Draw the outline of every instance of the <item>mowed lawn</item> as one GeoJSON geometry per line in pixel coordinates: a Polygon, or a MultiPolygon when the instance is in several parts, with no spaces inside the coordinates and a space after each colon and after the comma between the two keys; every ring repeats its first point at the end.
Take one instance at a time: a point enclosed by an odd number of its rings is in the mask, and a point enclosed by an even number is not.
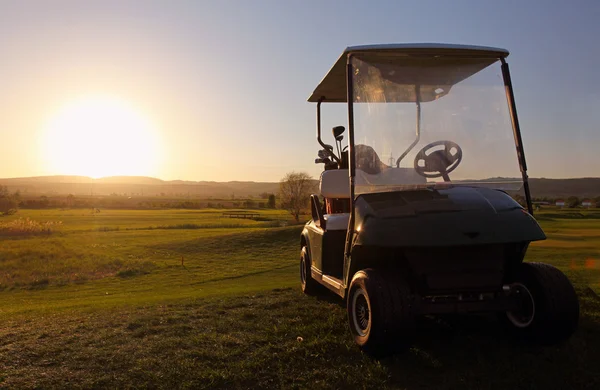
{"type": "Polygon", "coordinates": [[[217,210],[186,211],[176,210],[154,210],[150,211],[132,210],[107,210],[97,213],[86,210],[62,211],[58,210],[40,211],[25,210],[16,215],[0,219],[0,289],[33,288],[84,282],[116,275],[124,277],[147,274],[156,267],[161,270],[151,273],[164,281],[172,267],[184,271],[202,281],[228,276],[239,276],[245,273],[268,269],[272,264],[281,266],[286,264],[278,262],[283,255],[279,235],[291,230],[266,229],[288,224],[286,216],[282,211],[262,211],[260,220],[223,217],[223,211],[217,210]],[[8,225],[20,221],[51,222],[52,234],[20,234],[2,230],[2,224],[8,225]],[[271,256],[255,258],[249,261],[248,245],[260,251],[270,251],[269,245],[274,246],[275,257],[271,256]]]}
{"type": "Polygon", "coordinates": [[[532,244],[526,260],[548,262],[561,268],[575,284],[582,306],[580,328],[569,341],[556,347],[540,348],[514,343],[490,316],[453,316],[423,319],[414,347],[406,353],[378,361],[361,353],[350,339],[343,302],[332,295],[317,299],[299,293],[298,264],[300,226],[283,226],[287,217],[281,211],[261,211],[261,221],[221,218],[221,211],[105,211],[98,213],[52,210],[21,213],[10,218],[28,217],[40,221],[63,221],[54,233],[30,236],[0,236],[0,388],[397,388],[420,389],[445,388],[499,389],[516,388],[600,388],[600,220],[593,214],[539,214],[549,240],[532,244]]]}

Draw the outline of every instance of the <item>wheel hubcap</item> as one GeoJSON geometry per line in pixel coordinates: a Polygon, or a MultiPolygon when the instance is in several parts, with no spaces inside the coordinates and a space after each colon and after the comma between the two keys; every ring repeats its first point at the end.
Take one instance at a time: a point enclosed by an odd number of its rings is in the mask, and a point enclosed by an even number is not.
{"type": "Polygon", "coordinates": [[[352,316],[354,328],[357,334],[361,336],[365,336],[368,332],[370,328],[371,320],[370,311],[371,313],[370,305],[365,293],[362,289],[357,289],[354,293],[352,299],[352,316]]]}
{"type": "Polygon", "coordinates": [[[535,315],[535,303],[532,294],[526,286],[520,283],[513,284],[513,293],[517,298],[520,306],[518,310],[511,311],[507,311],[506,315],[510,322],[515,326],[519,328],[526,328],[532,323],[535,315]]]}

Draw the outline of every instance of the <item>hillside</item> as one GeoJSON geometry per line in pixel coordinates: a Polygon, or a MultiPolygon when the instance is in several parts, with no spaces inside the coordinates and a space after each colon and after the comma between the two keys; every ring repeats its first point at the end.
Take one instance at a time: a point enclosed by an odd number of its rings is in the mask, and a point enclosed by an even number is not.
{"type": "Polygon", "coordinates": [[[179,180],[169,181],[148,177],[133,177],[123,176],[94,179],[89,177],[79,176],[45,176],[41,177],[11,178],[0,179],[0,185],[8,186],[10,191],[20,190],[23,194],[34,195],[57,195],[62,194],[85,195],[106,195],[115,194],[130,195],[134,194],[147,196],[160,195],[174,195],[181,194],[204,197],[229,197],[257,196],[263,193],[276,193],[279,187],[279,183],[254,182],[250,181],[244,182],[239,181],[225,182],[193,181],[183,181],[179,180]]]}
{"type": "MultiPolygon", "coordinates": [[[[185,181],[181,180],[165,181],[157,178],[136,176],[120,176],[95,179],[83,176],[42,176],[40,177],[10,178],[0,179],[0,185],[8,186],[10,191],[20,190],[23,194],[36,195],[57,195],[62,194],[85,195],[108,195],[112,194],[153,196],[158,195],[187,195],[206,198],[257,196],[263,193],[277,193],[280,183],[270,182],[236,181],[224,182],[202,181],[185,181]]],[[[573,196],[584,197],[600,197],[600,178],[576,178],[564,179],[530,178],[530,186],[532,195],[537,198],[546,197],[552,198],[573,196]]]]}
{"type": "Polygon", "coordinates": [[[552,198],[573,196],[584,197],[596,197],[600,196],[600,178],[583,178],[562,179],[530,178],[530,189],[533,197],[548,197],[552,198]]]}

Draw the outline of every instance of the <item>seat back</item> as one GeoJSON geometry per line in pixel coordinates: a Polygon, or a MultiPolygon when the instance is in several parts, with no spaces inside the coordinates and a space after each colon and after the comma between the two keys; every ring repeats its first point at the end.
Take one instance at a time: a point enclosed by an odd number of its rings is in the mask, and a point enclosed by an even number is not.
{"type": "Polygon", "coordinates": [[[326,198],[350,198],[349,173],[348,169],[336,169],[334,170],[329,170],[322,172],[320,180],[320,194],[326,198]]]}
{"type": "Polygon", "coordinates": [[[426,178],[417,174],[413,168],[388,168],[377,174],[370,174],[358,169],[356,170],[355,183],[355,194],[396,190],[412,190],[427,184],[426,178]]]}
{"type": "Polygon", "coordinates": [[[350,213],[340,213],[336,214],[325,214],[324,219],[326,224],[326,228],[328,231],[339,230],[347,230],[350,216],[350,213]]]}
{"type": "MultiPolygon", "coordinates": [[[[356,170],[356,193],[374,192],[383,191],[387,188],[404,189],[412,189],[416,186],[425,185],[427,182],[425,178],[417,174],[415,170],[411,168],[391,168],[385,170],[378,174],[369,174],[359,169],[356,170]]],[[[332,198],[345,199],[350,197],[349,177],[349,173],[348,169],[336,169],[322,172],[320,180],[320,195],[326,198],[332,198]]]]}

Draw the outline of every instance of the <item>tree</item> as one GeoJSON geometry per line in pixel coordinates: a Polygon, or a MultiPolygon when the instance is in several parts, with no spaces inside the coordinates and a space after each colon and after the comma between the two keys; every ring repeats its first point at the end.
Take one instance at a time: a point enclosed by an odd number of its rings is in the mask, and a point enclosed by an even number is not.
{"type": "Polygon", "coordinates": [[[74,206],[74,202],[75,198],[73,194],[69,194],[66,199],[67,207],[73,208],[72,207],[74,206]]]}
{"type": "Polygon", "coordinates": [[[294,218],[296,222],[299,222],[299,216],[304,209],[305,211],[309,204],[312,184],[311,182],[312,178],[305,172],[289,172],[280,182],[279,196],[282,208],[288,210],[294,218]]]}
{"type": "Polygon", "coordinates": [[[40,198],[40,203],[42,208],[45,208],[49,206],[49,200],[47,196],[43,195],[40,198]]]}
{"type": "Polygon", "coordinates": [[[572,208],[573,208],[577,207],[580,203],[580,202],[577,196],[569,196],[566,203],[567,207],[572,208]]]}
{"type": "Polygon", "coordinates": [[[7,186],[0,186],[0,215],[10,215],[16,213],[18,210],[18,199],[20,198],[20,194],[18,191],[11,195],[9,191],[7,186]]]}
{"type": "Polygon", "coordinates": [[[272,209],[276,208],[276,198],[274,194],[269,194],[271,195],[268,195],[267,207],[272,209]]]}

